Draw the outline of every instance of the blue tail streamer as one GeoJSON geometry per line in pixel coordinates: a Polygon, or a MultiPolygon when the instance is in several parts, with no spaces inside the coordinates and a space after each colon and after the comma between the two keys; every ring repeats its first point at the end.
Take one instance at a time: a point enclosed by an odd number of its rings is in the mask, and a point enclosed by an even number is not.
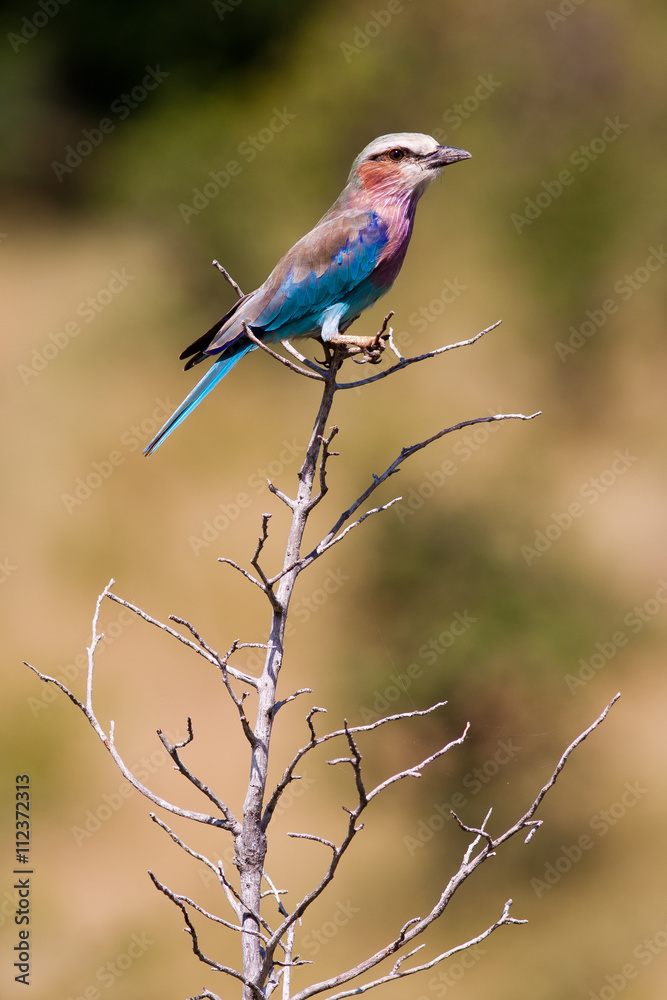
{"type": "Polygon", "coordinates": [[[256,348],[254,344],[249,343],[231,355],[227,355],[222,357],[212,365],[203,377],[195,386],[147,446],[142,454],[150,456],[172,432],[180,424],[228,373],[244,355],[256,348]]]}

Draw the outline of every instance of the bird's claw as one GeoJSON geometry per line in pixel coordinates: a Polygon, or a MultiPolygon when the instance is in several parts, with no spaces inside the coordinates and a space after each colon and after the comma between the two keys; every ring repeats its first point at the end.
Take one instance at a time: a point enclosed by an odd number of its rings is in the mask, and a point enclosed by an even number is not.
{"type": "Polygon", "coordinates": [[[369,363],[376,365],[380,363],[389,337],[388,333],[378,333],[372,340],[370,344],[356,347],[352,347],[348,350],[350,354],[363,353],[363,357],[355,360],[355,364],[364,364],[369,363]]]}

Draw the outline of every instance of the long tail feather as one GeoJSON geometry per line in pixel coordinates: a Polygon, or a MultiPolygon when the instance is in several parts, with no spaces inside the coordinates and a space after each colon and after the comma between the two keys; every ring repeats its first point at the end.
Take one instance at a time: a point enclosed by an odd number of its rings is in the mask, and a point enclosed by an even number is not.
{"type": "Polygon", "coordinates": [[[154,437],[142,453],[147,456],[151,455],[159,446],[173,431],[212,390],[242,357],[250,351],[256,349],[254,344],[249,343],[233,353],[224,355],[212,365],[154,437]]]}

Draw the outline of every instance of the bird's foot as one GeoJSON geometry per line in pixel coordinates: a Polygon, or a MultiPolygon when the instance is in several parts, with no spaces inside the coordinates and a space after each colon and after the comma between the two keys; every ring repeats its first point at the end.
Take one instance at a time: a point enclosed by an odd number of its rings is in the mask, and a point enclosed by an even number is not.
{"type": "Polygon", "coordinates": [[[373,336],[358,336],[339,334],[324,343],[325,349],[332,345],[342,346],[345,352],[344,357],[355,357],[355,363],[360,364],[370,363],[379,364],[389,338],[389,333],[381,331],[373,336]],[[357,359],[356,355],[364,355],[357,359]]]}

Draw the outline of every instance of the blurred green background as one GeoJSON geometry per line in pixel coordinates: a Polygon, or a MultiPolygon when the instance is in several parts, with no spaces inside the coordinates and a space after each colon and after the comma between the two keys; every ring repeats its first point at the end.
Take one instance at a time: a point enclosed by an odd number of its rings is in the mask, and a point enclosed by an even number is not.
{"type": "MultiPolygon", "coordinates": [[[[389,307],[406,355],[468,337],[502,317],[503,325],[479,343],[338,399],[333,417],[341,429],[329,496],[310,533],[314,540],[403,446],[460,420],[495,412],[544,412],[532,423],[507,422],[445,439],[415,458],[381,490],[382,502],[402,492],[405,502],[362,528],[299,580],[281,692],[309,685],[314,694],[286,708],[276,727],[275,773],[308,736],[303,718],[310,704],[327,705],[330,728],[449,699],[437,716],[377,733],[363,743],[370,781],[416,762],[472,722],[471,738],[420,781],[397,786],[373,810],[346,869],[301,928],[301,955],[317,963],[294,975],[296,985],[331,973],[386,942],[411,915],[424,913],[457,864],[466,840],[444,815],[457,792],[465,821],[478,824],[491,804],[498,827],[523,813],[565,747],[620,689],[624,696],[601,731],[578,751],[541,813],[546,825],[528,846],[514,845],[473,879],[426,941],[425,960],[489,925],[510,895],[525,927],[500,930],[472,955],[385,990],[388,999],[535,1000],[659,1000],[667,979],[665,680],[665,256],[667,8],[656,0],[566,0],[549,8],[538,2],[311,2],[235,0],[98,4],[10,1],[3,4],[0,118],[3,448],[1,581],[4,672],[2,743],[3,858],[1,924],[3,996],[23,996],[12,975],[14,775],[30,773],[33,793],[33,999],[186,997],[206,987],[231,998],[239,992],[195,961],[175,908],[151,886],[145,870],[229,918],[221,894],[148,818],[149,804],[120,794],[121,778],[82,717],[20,664],[24,659],[84,690],[81,665],[97,595],[113,575],[117,592],[159,618],[187,617],[217,649],[265,638],[266,608],[216,558],[249,559],[264,509],[274,512],[267,564],[276,568],[287,519],[260,483],[265,474],[290,493],[317,405],[317,389],[260,355],[246,360],[149,462],[140,450],[195,380],[182,374],[177,354],[230,306],[234,295],[209,262],[218,257],[249,291],[338,196],[353,158],[370,139],[389,130],[425,131],[474,155],[448,171],[422,201],[407,262],[392,292],[355,329],[372,333],[389,307]]],[[[247,753],[213,670],[159,633],[108,605],[97,679],[98,711],[130,763],[147,770],[157,792],[197,809],[202,805],[169,769],[154,730],[182,737],[187,714],[195,721],[194,768],[239,810],[247,772],[247,753]]],[[[323,766],[323,754],[276,821],[268,871],[297,900],[326,862],[320,846],[284,838],[293,829],[339,837],[353,794],[349,776],[323,766]]],[[[191,845],[230,862],[229,841],[173,823],[191,845]]],[[[238,962],[238,941],[208,929],[205,949],[221,961],[238,962]]]]}

